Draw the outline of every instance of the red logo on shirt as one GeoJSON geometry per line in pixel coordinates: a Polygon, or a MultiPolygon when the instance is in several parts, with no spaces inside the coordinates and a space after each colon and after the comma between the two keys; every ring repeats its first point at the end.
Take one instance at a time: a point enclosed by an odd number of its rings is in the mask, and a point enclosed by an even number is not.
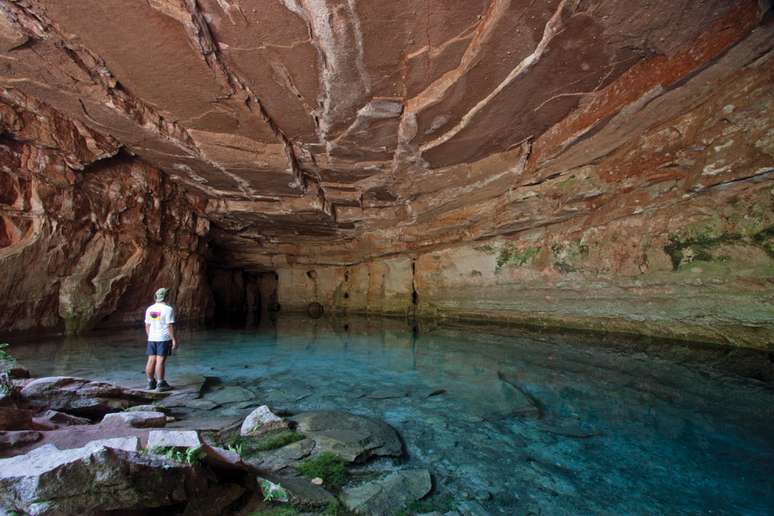
{"type": "Polygon", "coordinates": [[[157,311],[154,311],[150,312],[150,317],[153,319],[159,319],[161,314],[162,313],[157,311]]]}

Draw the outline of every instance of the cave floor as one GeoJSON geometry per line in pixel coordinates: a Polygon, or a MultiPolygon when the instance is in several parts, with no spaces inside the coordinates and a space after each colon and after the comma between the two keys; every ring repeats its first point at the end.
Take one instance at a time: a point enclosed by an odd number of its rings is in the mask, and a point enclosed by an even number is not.
{"type": "MultiPolygon", "coordinates": [[[[168,378],[173,385],[190,381],[191,377],[208,377],[202,403],[187,418],[220,424],[243,417],[257,404],[266,403],[276,411],[345,410],[386,420],[400,432],[408,451],[407,462],[430,467],[436,488],[424,508],[487,514],[675,514],[679,513],[766,514],[774,505],[774,384],[719,372],[702,351],[664,347],[589,336],[538,333],[516,330],[492,332],[483,327],[440,327],[416,333],[402,321],[383,319],[310,320],[285,315],[261,328],[180,331],[181,351],[169,359],[168,378]]],[[[143,330],[121,331],[74,338],[39,339],[12,345],[18,360],[36,375],[74,375],[103,379],[137,387],[144,384],[143,330]]]]}

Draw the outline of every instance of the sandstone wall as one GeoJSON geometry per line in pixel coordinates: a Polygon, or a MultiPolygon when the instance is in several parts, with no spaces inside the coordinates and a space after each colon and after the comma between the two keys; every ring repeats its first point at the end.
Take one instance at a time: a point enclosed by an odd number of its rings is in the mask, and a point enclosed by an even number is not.
{"type": "MultiPolygon", "coordinates": [[[[413,181],[412,224],[388,225],[354,244],[375,252],[403,249],[391,256],[345,265],[279,264],[279,296],[283,307],[296,310],[315,299],[333,311],[418,315],[427,318],[465,318],[620,331],[774,350],[774,99],[771,39],[760,31],[670,91],[659,89],[644,94],[607,120],[572,137],[562,136],[562,123],[544,138],[569,138],[550,155],[536,146],[526,162],[520,150],[477,162],[468,167],[439,171],[434,180],[413,181]],[[455,184],[464,175],[466,185],[455,184]]],[[[332,248],[319,247],[317,262],[341,259],[332,248]]]]}
{"type": "Polygon", "coordinates": [[[68,332],[79,332],[101,324],[141,323],[143,310],[152,300],[152,293],[159,285],[171,288],[179,319],[204,319],[210,306],[210,293],[204,273],[208,221],[198,216],[202,200],[179,191],[161,172],[121,152],[119,144],[65,119],[49,108],[28,98],[6,92],[0,104],[0,123],[4,132],[0,146],[0,272],[0,328],[4,331],[65,327],[68,332]]]}

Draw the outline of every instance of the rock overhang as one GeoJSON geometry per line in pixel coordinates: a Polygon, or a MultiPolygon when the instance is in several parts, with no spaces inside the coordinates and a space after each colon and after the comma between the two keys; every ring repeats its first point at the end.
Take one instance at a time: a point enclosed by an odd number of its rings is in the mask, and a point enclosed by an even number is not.
{"type": "MultiPolygon", "coordinates": [[[[207,198],[205,213],[222,256],[289,255],[294,259],[343,263],[532,228],[572,217],[575,208],[566,205],[551,215],[538,213],[559,194],[540,190],[542,182],[602,158],[632,133],[600,134],[610,123],[680,87],[754,31],[762,14],[756,1],[636,4],[617,1],[582,2],[567,0],[536,3],[516,0],[399,2],[154,0],[150,2],[22,0],[3,2],[0,14],[5,67],[0,77],[6,101],[19,107],[41,101],[94,133],[107,149],[81,158],[82,167],[122,149],[161,169],[189,190],[207,198]],[[503,206],[520,206],[506,215],[503,206]],[[487,204],[501,206],[487,213],[487,204]]],[[[579,195],[590,200],[606,190],[600,184],[579,195]]],[[[643,117],[639,129],[649,128],[658,121],[643,117]]]]}

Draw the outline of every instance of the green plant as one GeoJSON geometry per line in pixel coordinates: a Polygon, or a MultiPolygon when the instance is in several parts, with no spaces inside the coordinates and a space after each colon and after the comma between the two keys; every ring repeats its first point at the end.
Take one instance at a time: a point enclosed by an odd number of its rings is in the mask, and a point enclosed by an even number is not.
{"type": "Polygon", "coordinates": [[[13,389],[13,384],[10,377],[10,369],[16,364],[16,360],[8,351],[9,344],[5,343],[0,343],[0,395],[7,395],[11,393],[13,389]]]}
{"type": "Polygon", "coordinates": [[[154,447],[149,451],[152,453],[165,456],[175,462],[193,465],[199,463],[205,454],[201,446],[186,448],[166,447],[154,447]]]}
{"type": "Polygon", "coordinates": [[[498,271],[506,265],[515,266],[522,266],[531,261],[538,254],[540,249],[536,247],[529,247],[525,249],[517,249],[509,244],[501,248],[496,258],[496,271],[498,271]]]}
{"type": "Polygon", "coordinates": [[[332,489],[338,488],[346,482],[348,475],[345,465],[345,461],[337,455],[331,452],[324,452],[314,457],[306,460],[297,465],[296,468],[300,473],[308,478],[321,478],[325,487],[332,489]]]}
{"type": "Polygon", "coordinates": [[[289,495],[287,491],[279,485],[273,483],[265,479],[260,479],[259,481],[262,494],[263,493],[265,502],[280,502],[287,503],[289,500],[289,495]]]}

